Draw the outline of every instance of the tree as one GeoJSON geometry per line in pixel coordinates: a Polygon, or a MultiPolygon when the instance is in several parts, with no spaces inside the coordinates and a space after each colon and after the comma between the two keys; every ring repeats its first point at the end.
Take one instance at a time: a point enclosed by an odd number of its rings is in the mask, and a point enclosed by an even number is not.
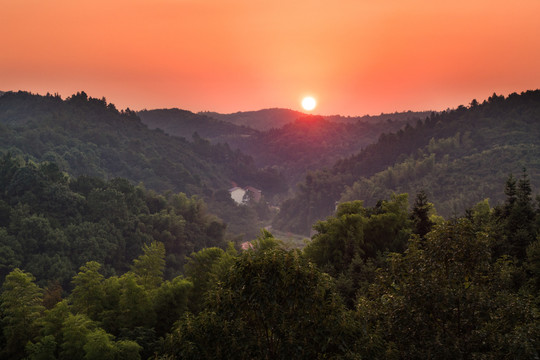
{"type": "Polygon", "coordinates": [[[429,233],[434,224],[430,219],[430,214],[433,208],[433,204],[429,203],[425,191],[421,190],[422,191],[418,192],[411,212],[411,219],[413,222],[413,233],[417,234],[423,239],[427,233],[429,233]]]}
{"type": "Polygon", "coordinates": [[[468,219],[458,219],[438,225],[422,241],[414,235],[405,254],[391,254],[388,259],[388,265],[372,288],[375,304],[371,306],[379,310],[375,317],[387,343],[404,359],[430,358],[445,359],[493,358],[534,358],[538,354],[536,350],[539,342],[538,318],[529,298],[513,293],[512,274],[517,271],[513,263],[506,257],[493,264],[491,259],[489,235],[476,229],[468,219]]]}
{"type": "Polygon", "coordinates": [[[324,221],[320,221],[313,227],[317,232],[312,239],[304,251],[307,257],[323,269],[330,271],[331,275],[336,275],[344,271],[356,255],[365,256],[366,249],[364,239],[364,228],[367,221],[366,211],[361,200],[339,204],[335,217],[331,217],[324,221]]]}
{"type": "Polygon", "coordinates": [[[117,321],[120,328],[133,328],[139,326],[151,328],[155,323],[155,314],[152,302],[152,295],[143,286],[138,284],[136,276],[128,272],[119,279],[121,285],[120,296],[118,304],[119,316],[117,321]]]}
{"type": "Polygon", "coordinates": [[[224,250],[214,247],[203,249],[190,255],[184,269],[184,273],[192,283],[193,287],[189,297],[189,310],[196,314],[202,310],[204,302],[204,295],[209,290],[216,285],[220,278],[221,272],[221,263],[228,263],[232,266],[236,253],[234,248],[230,249],[227,253],[224,250]],[[230,250],[234,251],[231,255],[230,250]]]}
{"type": "Polygon", "coordinates": [[[114,345],[113,336],[107,333],[102,329],[98,328],[93,331],[87,334],[86,338],[86,342],[83,347],[85,354],[84,360],[115,360],[115,349],[114,345]]]}
{"type": "Polygon", "coordinates": [[[8,234],[7,230],[0,227],[0,281],[2,281],[7,274],[19,266],[21,266],[22,258],[21,254],[22,254],[20,243],[16,241],[15,237],[8,234]]]}
{"type": "Polygon", "coordinates": [[[52,352],[56,359],[59,354],[61,345],[64,341],[63,336],[63,329],[65,321],[71,314],[67,300],[62,300],[51,309],[45,311],[44,315],[37,321],[40,329],[40,337],[36,338],[34,342],[29,342],[26,347],[26,350],[30,357],[38,358],[52,352]]]}
{"type": "MultiPolygon", "coordinates": [[[[175,322],[181,319],[182,315],[188,310],[189,299],[193,288],[193,283],[181,277],[177,277],[171,281],[165,281],[157,290],[153,301],[156,317],[155,329],[158,336],[164,336],[172,327],[175,322]]],[[[202,303],[202,298],[197,298],[198,303],[202,303]]]]}
{"type": "Polygon", "coordinates": [[[85,353],[84,347],[86,344],[88,335],[97,328],[97,324],[90,319],[84,314],[69,314],[62,324],[62,342],[60,346],[61,347],[59,360],[84,359],[85,353]]]}
{"type": "Polygon", "coordinates": [[[349,324],[347,314],[332,287],[330,278],[322,273],[312,264],[306,261],[298,251],[287,251],[276,248],[264,251],[249,250],[241,255],[217,289],[209,293],[206,309],[196,316],[188,315],[180,322],[169,339],[169,354],[188,359],[195,358],[217,358],[240,359],[252,358],[269,359],[310,359],[320,357],[345,356],[359,334],[349,324]]]}
{"type": "Polygon", "coordinates": [[[149,290],[157,288],[162,283],[165,266],[165,247],[163,243],[154,241],[149,245],[143,245],[143,254],[133,261],[132,272],[136,275],[139,284],[149,290]]]}
{"type": "Polygon", "coordinates": [[[90,261],[80,268],[81,271],[74,277],[72,282],[74,286],[74,288],[71,294],[71,299],[74,310],[88,315],[92,319],[97,319],[103,308],[102,302],[104,298],[103,283],[104,277],[99,272],[101,265],[95,261],[90,261]]]}
{"type": "Polygon", "coordinates": [[[511,174],[508,179],[505,186],[505,193],[507,197],[502,209],[498,211],[498,215],[503,226],[506,242],[503,246],[502,252],[514,256],[521,261],[525,260],[527,247],[535,240],[537,230],[534,223],[535,215],[532,199],[530,181],[525,167],[521,178],[516,181],[511,174]]]}
{"type": "Polygon", "coordinates": [[[338,205],[335,216],[331,217],[324,221],[320,221],[313,227],[317,232],[305,249],[306,256],[320,267],[334,276],[345,271],[356,256],[363,259],[374,258],[387,251],[401,251],[404,247],[410,233],[410,223],[407,208],[408,200],[407,193],[399,195],[393,195],[391,199],[382,201],[374,208],[364,208],[362,201],[346,202],[338,205]]]}
{"type": "Polygon", "coordinates": [[[36,322],[40,317],[45,309],[42,303],[43,291],[34,282],[34,277],[30,274],[23,271],[17,268],[7,275],[4,283],[2,287],[2,292],[0,296],[0,303],[2,330],[6,341],[6,346],[0,353],[4,359],[19,359],[23,357],[25,347],[27,342],[37,335],[37,326],[36,322]]]}
{"type": "Polygon", "coordinates": [[[35,343],[29,342],[26,346],[26,352],[28,355],[27,359],[32,360],[57,360],[56,354],[57,344],[53,335],[49,335],[42,338],[39,342],[35,343]]]}

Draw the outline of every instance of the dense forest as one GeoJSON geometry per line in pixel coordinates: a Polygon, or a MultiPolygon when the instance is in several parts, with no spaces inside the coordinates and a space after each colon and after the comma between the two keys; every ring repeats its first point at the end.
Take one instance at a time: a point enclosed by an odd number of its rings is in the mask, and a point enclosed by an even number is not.
{"type": "Polygon", "coordinates": [[[132,260],[141,253],[143,245],[155,241],[162,242],[167,252],[165,274],[169,276],[180,274],[186,256],[205,247],[224,246],[225,224],[214,216],[207,213],[205,202],[196,197],[188,197],[182,193],[169,192],[164,196],[140,186],[135,186],[125,179],[117,178],[106,181],[98,177],[82,176],[73,178],[60,171],[56,164],[26,162],[7,153],[0,158],[0,256],[0,280],[14,267],[20,267],[31,272],[39,280],[38,284],[46,286],[51,280],[65,288],[70,288],[70,281],[78,268],[90,260],[96,261],[103,265],[104,274],[122,273],[129,269],[132,260]]]}
{"type": "Polygon", "coordinates": [[[64,100],[56,95],[41,96],[23,92],[9,92],[0,97],[0,150],[38,163],[45,161],[53,162],[62,170],[73,176],[86,175],[105,179],[124,178],[135,184],[142,184],[149,189],[163,193],[167,191],[182,192],[189,196],[197,195],[215,205],[212,211],[220,217],[228,217],[231,236],[246,234],[257,235],[260,220],[255,209],[237,209],[233,203],[221,201],[220,193],[231,187],[233,182],[244,186],[248,185],[263,189],[267,198],[287,190],[286,181],[276,169],[260,169],[256,167],[252,158],[238,151],[234,151],[226,144],[213,144],[196,134],[188,140],[184,138],[171,136],[158,129],[149,130],[136,113],[128,109],[119,111],[104,99],[93,98],[82,92],[64,100]],[[243,220],[241,212],[247,213],[251,222],[243,220]]]}
{"type": "MultiPolygon", "coordinates": [[[[252,182],[256,187],[274,174],[261,172],[254,166],[252,158],[222,144],[212,145],[200,137],[191,141],[178,137],[168,136],[158,129],[150,131],[135,113],[128,109],[119,111],[104,99],[90,98],[83,91],[65,100],[53,95],[41,96],[23,92],[14,93],[9,92],[0,97],[0,137],[1,150],[8,150],[16,155],[21,154],[37,161],[53,161],[72,175],[88,175],[108,178],[123,177],[135,182],[140,182],[157,191],[181,191],[192,195],[230,186],[230,181],[252,182]]],[[[272,178],[273,182],[280,183],[280,178],[272,178]]]]}
{"type": "MultiPolygon", "coordinates": [[[[432,213],[433,207],[423,192],[418,194],[410,211],[407,194],[396,195],[371,207],[364,207],[362,201],[341,203],[334,215],[314,225],[317,232],[304,250],[284,250],[278,240],[264,230],[246,251],[239,252],[233,247],[209,247],[191,253],[186,259],[182,275],[167,274],[168,246],[154,237],[145,238],[140,253],[124,271],[110,272],[110,266],[90,259],[94,255],[82,248],[77,252],[87,259],[64,289],[54,274],[39,274],[50,277],[46,286],[28,270],[32,265],[3,264],[5,276],[0,295],[1,357],[7,359],[244,359],[248,358],[311,359],[315,358],[368,359],[531,359],[539,357],[540,345],[539,293],[540,287],[540,203],[532,201],[532,191],[527,173],[517,179],[509,176],[505,185],[506,201],[493,208],[486,202],[479,203],[463,216],[446,221],[432,213]]],[[[28,236],[14,234],[12,225],[2,229],[3,239],[11,237],[13,243],[29,244],[28,236]]],[[[168,205],[161,199],[168,212],[176,214],[177,203],[186,204],[186,199],[171,198],[168,205]]],[[[52,252],[58,244],[46,238],[33,242],[52,252]]],[[[53,231],[55,222],[42,215],[29,215],[27,221],[46,220],[53,231]]],[[[163,210],[158,215],[147,208],[140,217],[166,216],[163,210]]],[[[75,238],[66,234],[64,241],[66,249],[75,238]]],[[[82,179],[67,179],[67,186],[80,183],[82,179]]],[[[102,183],[103,188],[111,189],[116,185],[102,183]]]]}
{"type": "Polygon", "coordinates": [[[233,138],[228,141],[230,146],[252,156],[257,166],[275,168],[284,175],[291,187],[304,178],[307,172],[330,166],[338,160],[356,153],[376,141],[382,133],[397,131],[408,123],[415,123],[419,118],[410,118],[400,121],[395,121],[390,118],[385,121],[371,123],[359,121],[347,123],[327,121],[323,116],[302,116],[293,122],[278,129],[273,129],[246,137],[233,138]]]}
{"type": "Polygon", "coordinates": [[[289,188],[293,188],[297,183],[303,179],[307,172],[330,166],[338,160],[357,153],[367,146],[376,142],[381,134],[395,132],[409,123],[413,124],[427,114],[408,112],[376,116],[352,117],[306,115],[295,111],[282,109],[271,109],[254,112],[244,112],[226,115],[214,113],[195,114],[188,111],[176,109],[161,109],[159,110],[146,110],[138,113],[142,121],[151,128],[158,128],[171,135],[189,138],[194,133],[214,143],[226,143],[233,149],[238,150],[253,157],[256,166],[262,169],[272,169],[283,176],[289,188]],[[245,125],[253,126],[260,130],[255,130],[245,125]]]}
{"type": "Polygon", "coordinates": [[[258,131],[246,126],[239,126],[229,122],[214,119],[204,115],[196,114],[186,110],[176,109],[158,109],[154,110],[145,110],[137,112],[143,123],[147,125],[150,129],[160,129],[169,134],[190,139],[195,132],[201,137],[209,140],[213,143],[225,143],[230,139],[236,137],[244,137],[253,135],[258,133],[258,131]]]}
{"type": "Polygon", "coordinates": [[[261,131],[265,131],[276,128],[279,128],[294,121],[299,118],[305,116],[303,113],[293,110],[276,108],[274,109],[267,109],[255,111],[248,111],[229,114],[222,114],[214,112],[202,112],[198,114],[241,126],[246,126],[261,131]]]}
{"type": "MultiPolygon", "coordinates": [[[[394,133],[387,133],[355,155],[337,161],[331,168],[309,173],[294,198],[284,203],[274,223],[282,228],[312,234],[302,247],[292,247],[263,227],[274,212],[264,200],[237,206],[226,189],[230,181],[250,183],[280,195],[286,187],[282,174],[274,168],[258,169],[252,157],[194,134],[190,140],[147,128],[135,113],[80,93],[64,100],[54,95],[40,96],[22,92],[0,94],[0,359],[98,359],[535,359],[540,357],[540,230],[539,160],[540,91],[505,97],[494,95],[484,102],[419,119],[394,133]]],[[[313,136],[332,128],[333,122],[317,118],[313,136]]],[[[286,132],[309,123],[309,117],[276,130],[286,132]]],[[[359,123],[343,124],[348,130],[367,125],[359,123]]]]}
{"type": "Polygon", "coordinates": [[[330,168],[309,173],[303,182],[299,184],[295,197],[282,204],[281,211],[273,224],[276,228],[299,233],[308,234],[314,222],[331,214],[334,210],[337,202],[361,199],[372,207],[380,198],[387,198],[393,192],[415,193],[424,189],[436,205],[437,211],[445,217],[457,216],[479,201],[488,198],[495,202],[501,201],[504,195],[499,186],[510,173],[518,174],[526,167],[535,186],[540,186],[540,144],[538,140],[540,133],[540,91],[529,91],[521,94],[512,94],[507,97],[494,95],[482,103],[473,100],[468,107],[461,106],[454,110],[433,114],[413,126],[407,125],[396,133],[382,134],[377,143],[368,146],[357,154],[338,161],[330,168]]]}
{"type": "MultiPolygon", "coordinates": [[[[215,119],[231,123],[240,126],[246,126],[263,132],[273,129],[278,129],[288,124],[293,123],[300,118],[304,118],[308,114],[288,109],[274,108],[272,109],[266,109],[255,111],[246,111],[227,114],[223,114],[215,112],[202,112],[198,115],[203,115],[215,119]]],[[[422,111],[418,112],[408,111],[407,112],[383,113],[379,115],[349,116],[335,115],[325,115],[321,117],[330,122],[345,123],[355,123],[359,122],[368,123],[378,123],[386,121],[390,119],[394,121],[404,122],[414,118],[424,118],[431,113],[428,111],[422,111]]]]}

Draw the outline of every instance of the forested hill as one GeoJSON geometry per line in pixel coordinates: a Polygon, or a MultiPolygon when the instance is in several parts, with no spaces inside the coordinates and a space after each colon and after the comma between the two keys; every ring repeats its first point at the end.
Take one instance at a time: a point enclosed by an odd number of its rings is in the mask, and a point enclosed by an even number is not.
{"type": "Polygon", "coordinates": [[[215,112],[201,112],[199,114],[238,125],[243,126],[247,126],[261,131],[265,131],[274,128],[278,128],[292,122],[301,117],[306,116],[303,113],[288,109],[273,108],[275,109],[266,109],[255,111],[238,112],[229,114],[222,114],[215,112]]]}
{"type": "Polygon", "coordinates": [[[381,135],[378,142],[367,147],[358,154],[337,162],[332,168],[310,174],[298,188],[296,196],[284,203],[274,225],[283,230],[307,233],[316,220],[324,218],[334,212],[336,201],[343,200],[361,199],[372,205],[392,191],[414,193],[424,188],[439,212],[446,217],[458,214],[482,199],[489,198],[494,202],[502,199],[504,189],[500,185],[510,173],[520,176],[522,169],[526,168],[534,186],[540,186],[540,90],[512,94],[507,97],[494,95],[482,103],[473,100],[469,107],[461,106],[454,110],[432,115],[413,126],[409,125],[395,133],[381,135]]]}
{"type": "Polygon", "coordinates": [[[190,139],[195,132],[201,137],[210,140],[215,143],[220,142],[226,142],[232,137],[254,135],[257,131],[246,126],[239,126],[232,123],[215,119],[207,116],[196,114],[186,110],[175,109],[166,109],[144,110],[137,113],[143,122],[151,129],[158,128],[169,134],[184,137],[190,139]]]}
{"type": "Polygon", "coordinates": [[[36,161],[51,161],[57,163],[61,169],[74,176],[81,175],[97,176],[108,179],[121,176],[136,183],[143,182],[147,188],[162,191],[170,190],[190,194],[200,194],[215,189],[228,188],[231,181],[259,186],[259,180],[268,181],[269,174],[262,174],[256,169],[251,158],[229,148],[225,145],[213,145],[197,136],[190,142],[181,138],[170,136],[159,130],[149,130],[132,110],[120,111],[103,99],[92,98],[81,92],[65,100],[57,96],[43,96],[22,92],[9,92],[0,97],[0,150],[9,151],[14,155],[21,155],[36,161]]]}
{"type": "Polygon", "coordinates": [[[381,133],[396,131],[409,122],[415,122],[419,119],[409,118],[397,121],[389,118],[385,121],[368,123],[363,121],[358,121],[351,123],[329,121],[320,116],[306,115],[278,129],[273,129],[246,137],[237,137],[229,139],[229,145],[233,148],[237,148],[253,157],[257,165],[261,167],[276,167],[288,180],[291,187],[302,180],[308,170],[312,171],[330,166],[339,159],[358,152],[370,144],[376,142],[381,133]]]}
{"type": "MultiPolygon", "coordinates": [[[[228,114],[223,114],[215,112],[201,112],[199,114],[238,125],[248,126],[255,129],[264,131],[272,129],[277,129],[295,121],[300,118],[303,118],[307,115],[304,113],[288,109],[277,108],[254,111],[239,112],[228,114]]],[[[359,121],[363,122],[372,123],[385,121],[391,119],[395,121],[405,121],[412,118],[423,117],[429,116],[430,112],[416,112],[408,111],[398,113],[374,115],[356,116],[354,117],[337,115],[321,116],[326,120],[333,122],[355,123],[359,121]]]]}
{"type": "Polygon", "coordinates": [[[411,119],[424,118],[430,115],[433,111],[409,111],[402,112],[386,113],[382,113],[379,115],[375,115],[353,116],[355,117],[348,116],[336,115],[324,116],[325,119],[329,121],[338,122],[354,123],[359,121],[367,123],[378,123],[389,120],[402,122],[407,121],[407,123],[411,119]]]}
{"type": "Polygon", "coordinates": [[[226,143],[230,146],[252,156],[257,166],[262,168],[271,167],[284,175],[291,187],[302,180],[308,170],[316,170],[330,166],[339,159],[357,153],[368,145],[376,142],[381,133],[397,131],[408,123],[416,123],[420,118],[414,116],[421,113],[410,112],[391,114],[386,117],[379,116],[355,118],[336,116],[327,117],[308,115],[293,111],[281,109],[262,110],[258,112],[230,114],[226,116],[217,116],[227,121],[215,120],[210,117],[216,115],[211,113],[206,116],[179,109],[163,109],[157,110],[142,111],[138,113],[144,123],[151,128],[159,128],[172,135],[190,138],[194,132],[213,143],[226,143]],[[236,125],[228,121],[237,121],[248,123],[248,117],[250,124],[262,124],[261,127],[276,126],[266,131],[255,130],[249,127],[236,125]]]}
{"type": "Polygon", "coordinates": [[[140,255],[143,247],[154,241],[161,241],[168,255],[164,269],[170,278],[181,272],[186,256],[205,247],[224,246],[225,225],[213,215],[207,214],[204,202],[198,197],[188,197],[181,193],[160,195],[141,186],[133,186],[127,179],[116,178],[109,181],[89,176],[70,177],[64,173],[53,163],[42,163],[37,165],[3,153],[0,157],[0,285],[7,273],[16,267],[32,272],[43,286],[49,281],[56,281],[65,289],[70,288],[70,280],[78,268],[88,261],[97,261],[104,266],[104,272],[111,274],[127,271],[133,259],[140,255]]]}

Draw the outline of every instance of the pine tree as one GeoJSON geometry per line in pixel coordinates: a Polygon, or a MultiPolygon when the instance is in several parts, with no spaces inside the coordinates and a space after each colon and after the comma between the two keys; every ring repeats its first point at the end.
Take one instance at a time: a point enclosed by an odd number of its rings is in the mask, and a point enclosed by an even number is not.
{"type": "Polygon", "coordinates": [[[426,194],[424,190],[420,190],[417,194],[414,205],[411,212],[411,219],[413,222],[413,233],[418,235],[423,239],[427,233],[429,233],[434,224],[430,219],[429,215],[433,207],[433,205],[429,202],[426,194]]]}

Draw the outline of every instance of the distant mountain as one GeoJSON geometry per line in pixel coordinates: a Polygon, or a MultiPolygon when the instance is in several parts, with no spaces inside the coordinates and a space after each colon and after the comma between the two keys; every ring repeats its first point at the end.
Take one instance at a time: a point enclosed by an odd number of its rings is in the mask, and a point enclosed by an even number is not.
{"type": "MultiPolygon", "coordinates": [[[[267,130],[280,128],[286,124],[291,123],[300,118],[307,116],[307,114],[297,111],[286,109],[275,108],[256,111],[240,112],[228,114],[222,114],[214,112],[202,112],[198,114],[229,122],[238,125],[248,126],[258,130],[267,130]]],[[[400,113],[386,114],[382,114],[373,116],[369,115],[354,117],[337,115],[321,116],[326,120],[333,122],[355,123],[359,121],[371,123],[385,121],[389,119],[396,121],[405,121],[411,118],[423,118],[430,115],[431,111],[421,112],[415,112],[409,111],[400,113]]]]}
{"type": "Polygon", "coordinates": [[[289,123],[293,122],[297,119],[306,115],[306,114],[297,111],[286,109],[274,108],[272,109],[266,109],[255,111],[239,112],[228,114],[222,114],[214,112],[201,112],[200,114],[219,120],[224,121],[238,125],[251,127],[251,128],[263,131],[281,127],[289,123]]]}
{"type": "Polygon", "coordinates": [[[292,186],[302,179],[306,171],[319,169],[332,164],[339,159],[356,153],[377,140],[381,134],[396,131],[408,123],[415,123],[421,119],[414,116],[421,113],[410,112],[376,116],[352,117],[333,116],[327,117],[308,115],[299,112],[283,109],[270,109],[251,112],[222,115],[214,113],[195,114],[188,111],[176,109],[162,109],[158,110],[146,110],[138,113],[142,121],[151,128],[158,128],[172,135],[190,138],[194,133],[215,143],[227,143],[234,149],[238,149],[254,158],[256,165],[261,168],[272,167],[284,175],[292,186]],[[258,130],[242,125],[236,125],[226,120],[216,120],[210,116],[236,121],[241,120],[250,120],[254,124],[268,126],[272,124],[285,124],[268,130],[258,130]]]}
{"type": "Polygon", "coordinates": [[[154,129],[158,128],[169,134],[190,139],[195,132],[200,136],[213,142],[226,142],[232,137],[241,137],[253,135],[258,132],[254,129],[244,126],[239,126],[229,122],[219,120],[203,115],[196,114],[189,111],[174,108],[170,109],[144,110],[137,113],[143,123],[145,123],[150,129],[154,129]]]}
{"type": "Polygon", "coordinates": [[[424,189],[440,214],[446,217],[463,213],[465,209],[488,197],[495,204],[504,198],[504,182],[511,172],[516,177],[522,176],[522,169],[526,168],[533,188],[540,189],[540,90],[510,95],[506,98],[495,94],[481,104],[473,101],[469,107],[461,106],[454,110],[431,115],[414,126],[409,125],[395,133],[382,135],[377,143],[368,146],[357,154],[337,162],[329,169],[310,174],[299,187],[294,197],[283,204],[274,225],[278,229],[308,234],[313,223],[333,213],[337,201],[364,200],[366,205],[374,206],[378,200],[387,198],[391,192],[409,192],[411,202],[418,191],[424,189]]]}
{"type": "Polygon", "coordinates": [[[278,129],[273,129],[255,134],[248,137],[231,138],[229,142],[232,148],[237,148],[253,157],[258,167],[275,167],[285,175],[291,185],[295,184],[305,176],[305,172],[320,169],[331,165],[339,159],[357,153],[370,144],[376,142],[381,134],[397,131],[408,123],[421,120],[410,118],[398,121],[391,120],[382,122],[373,122],[369,123],[361,121],[347,123],[330,121],[321,116],[305,115],[278,129]]]}
{"type": "Polygon", "coordinates": [[[352,117],[350,116],[334,115],[324,116],[325,119],[329,121],[338,122],[352,123],[360,121],[367,123],[378,123],[386,121],[410,122],[410,119],[424,118],[432,114],[434,111],[408,111],[404,112],[382,113],[379,115],[372,115],[356,116],[352,117]]]}

